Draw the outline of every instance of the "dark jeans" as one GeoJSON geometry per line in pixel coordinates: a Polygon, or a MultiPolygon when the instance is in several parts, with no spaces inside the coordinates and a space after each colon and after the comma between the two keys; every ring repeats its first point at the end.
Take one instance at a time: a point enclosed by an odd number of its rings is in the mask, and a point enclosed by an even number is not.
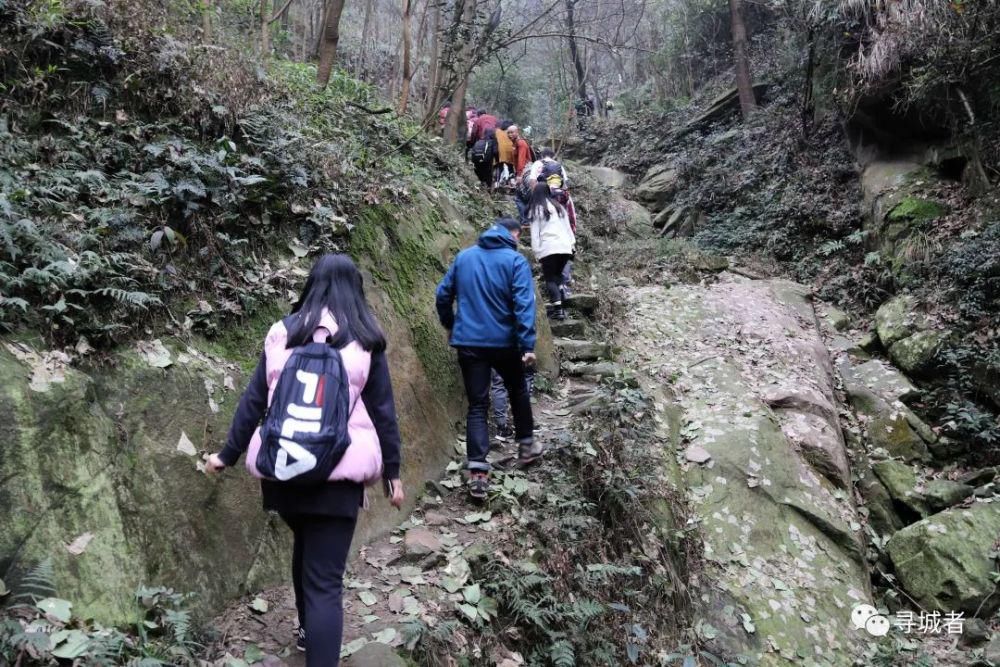
{"type": "Polygon", "coordinates": [[[521,196],[520,192],[515,192],[514,200],[519,216],[519,222],[523,225],[528,223],[527,218],[528,200],[521,196]]]}
{"type": "Polygon", "coordinates": [[[507,391],[513,416],[515,436],[518,442],[531,442],[534,424],[521,352],[513,348],[458,347],[457,351],[468,400],[467,429],[466,433],[468,469],[476,471],[490,471],[490,466],[486,459],[490,448],[487,422],[492,369],[499,374],[507,391]]]}
{"type": "Polygon", "coordinates": [[[542,270],[543,278],[548,295],[550,303],[561,303],[563,297],[562,288],[565,283],[564,272],[567,264],[573,255],[565,254],[557,254],[555,255],[548,255],[540,260],[542,270]]]}
{"type": "Polygon", "coordinates": [[[354,518],[312,515],[282,515],[283,519],[293,531],[294,538],[292,570],[296,604],[300,626],[305,629],[306,656],[307,667],[336,667],[339,663],[343,630],[342,590],[344,573],[356,522],[354,518]]]}
{"type": "Polygon", "coordinates": [[[507,423],[508,404],[509,404],[507,392],[502,379],[496,371],[492,371],[491,378],[490,398],[494,423],[498,427],[504,427],[507,423]]]}
{"type": "Polygon", "coordinates": [[[473,168],[481,184],[485,185],[492,186],[492,174],[493,172],[492,165],[488,163],[473,163],[473,168]]]}

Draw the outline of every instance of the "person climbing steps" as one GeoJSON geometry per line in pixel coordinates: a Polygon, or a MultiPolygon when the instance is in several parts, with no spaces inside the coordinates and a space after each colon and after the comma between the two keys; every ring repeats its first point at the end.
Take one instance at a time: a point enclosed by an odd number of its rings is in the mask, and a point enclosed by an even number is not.
{"type": "Polygon", "coordinates": [[[564,299],[565,289],[565,268],[573,255],[576,241],[567,209],[560,200],[562,193],[558,186],[562,184],[560,164],[553,162],[542,173],[534,186],[527,210],[527,217],[530,223],[532,251],[540,263],[545,287],[549,301],[547,313],[552,320],[561,321],[565,319],[564,299]]]}
{"type": "Polygon", "coordinates": [[[517,248],[521,230],[519,223],[511,218],[499,218],[479,239],[477,244],[461,251],[436,289],[436,306],[440,322],[449,333],[449,342],[457,351],[468,402],[466,437],[470,495],[476,499],[485,499],[489,490],[489,438],[487,418],[493,370],[499,375],[508,394],[514,422],[514,435],[519,447],[519,458],[522,464],[531,463],[541,455],[542,447],[533,438],[534,424],[525,369],[535,365],[535,296],[530,267],[517,248]]]}

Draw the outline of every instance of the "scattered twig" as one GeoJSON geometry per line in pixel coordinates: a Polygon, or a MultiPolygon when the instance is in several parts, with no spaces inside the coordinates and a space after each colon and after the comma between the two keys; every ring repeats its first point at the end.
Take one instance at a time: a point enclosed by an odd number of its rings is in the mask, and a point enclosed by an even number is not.
{"type": "Polygon", "coordinates": [[[701,364],[713,359],[717,358],[719,356],[716,354],[711,354],[696,361],[687,366],[688,371],[689,370],[701,364]]]}

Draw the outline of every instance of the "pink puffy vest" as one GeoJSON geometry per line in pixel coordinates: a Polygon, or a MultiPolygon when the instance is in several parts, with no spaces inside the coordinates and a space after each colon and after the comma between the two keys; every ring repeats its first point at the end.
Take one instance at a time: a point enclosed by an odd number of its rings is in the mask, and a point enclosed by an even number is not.
{"type": "MultiPolygon", "coordinates": [[[[361,395],[367,381],[371,362],[371,354],[353,341],[340,350],[343,363],[349,379],[350,401],[355,406],[348,422],[348,427],[351,443],[341,460],[329,476],[329,481],[351,481],[369,485],[373,484],[381,478],[383,468],[380,443],[374,426],[361,395]]],[[[283,322],[279,321],[270,328],[264,344],[268,389],[268,405],[270,405],[277,380],[293,351],[286,348],[288,333],[283,322]]],[[[261,445],[259,427],[253,434],[246,457],[246,467],[254,477],[264,478],[257,468],[256,461],[261,445]]],[[[338,326],[330,313],[324,310],[319,326],[313,336],[313,341],[322,342],[328,335],[336,333],[338,326]]]]}

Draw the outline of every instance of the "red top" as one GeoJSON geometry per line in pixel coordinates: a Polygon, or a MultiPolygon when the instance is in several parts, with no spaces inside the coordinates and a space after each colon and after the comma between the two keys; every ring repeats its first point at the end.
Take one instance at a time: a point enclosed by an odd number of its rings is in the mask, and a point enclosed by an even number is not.
{"type": "Polygon", "coordinates": [[[476,117],[473,126],[473,131],[472,142],[489,137],[490,135],[487,131],[490,127],[495,129],[498,125],[497,117],[487,114],[481,114],[476,117]]]}
{"type": "Polygon", "coordinates": [[[520,176],[531,161],[530,148],[526,140],[521,137],[519,137],[515,145],[515,159],[514,163],[515,167],[515,173],[520,176]]]}

